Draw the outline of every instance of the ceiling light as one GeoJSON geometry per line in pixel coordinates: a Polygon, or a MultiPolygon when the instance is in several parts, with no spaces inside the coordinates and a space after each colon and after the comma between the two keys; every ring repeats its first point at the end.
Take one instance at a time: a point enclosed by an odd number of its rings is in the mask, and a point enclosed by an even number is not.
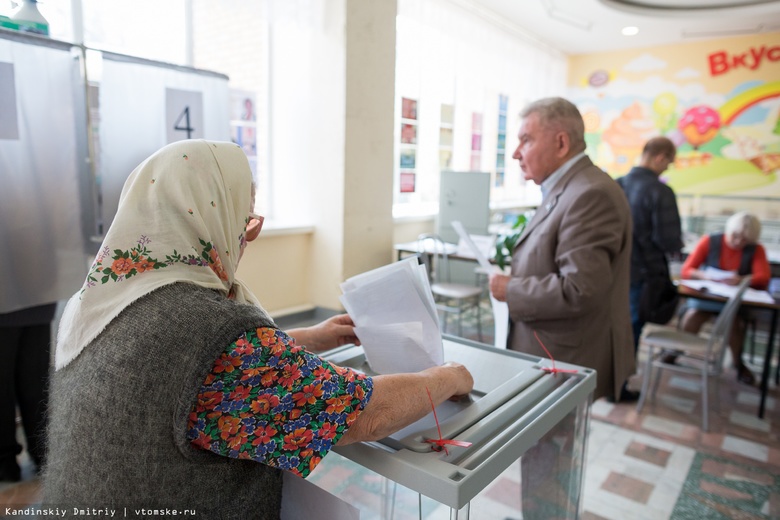
{"type": "Polygon", "coordinates": [[[639,28],[635,26],[626,26],[621,31],[623,35],[628,36],[632,36],[638,34],[639,30],[639,28]]]}

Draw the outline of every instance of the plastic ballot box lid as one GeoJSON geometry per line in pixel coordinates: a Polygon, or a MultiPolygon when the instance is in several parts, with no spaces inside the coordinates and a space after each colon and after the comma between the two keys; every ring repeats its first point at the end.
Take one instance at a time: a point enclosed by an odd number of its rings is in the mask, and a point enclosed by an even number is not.
{"type": "MultiPolygon", "coordinates": [[[[474,389],[468,397],[459,402],[448,401],[436,407],[437,426],[432,413],[381,441],[360,443],[334,448],[337,453],[391,480],[453,508],[462,508],[569,413],[581,406],[587,414],[596,379],[595,370],[496,348],[452,337],[444,337],[445,360],[463,363],[474,376],[474,389]],[[462,441],[471,445],[446,445],[446,450],[428,440],[445,439],[462,441]]],[[[361,347],[346,346],[322,357],[336,364],[372,374],[361,347]]]]}

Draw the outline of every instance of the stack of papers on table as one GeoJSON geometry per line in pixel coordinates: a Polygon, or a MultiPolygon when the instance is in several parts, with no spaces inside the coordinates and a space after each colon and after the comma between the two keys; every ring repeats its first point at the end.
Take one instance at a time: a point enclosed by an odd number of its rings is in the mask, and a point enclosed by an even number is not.
{"type": "Polygon", "coordinates": [[[724,282],[732,278],[737,274],[736,271],[730,271],[724,270],[710,266],[705,266],[703,270],[708,276],[711,281],[718,282],[724,282]]]}
{"type": "MultiPolygon", "coordinates": [[[[728,298],[734,295],[738,287],[718,282],[707,280],[685,280],[680,280],[681,284],[696,290],[707,292],[711,294],[728,298]]],[[[768,291],[764,291],[748,288],[744,294],[743,301],[750,302],[766,303],[773,304],[774,300],[768,291]]]]}
{"type": "MultiPolygon", "coordinates": [[[[457,245],[456,255],[466,257],[477,258],[474,247],[486,258],[491,257],[496,240],[496,236],[480,235],[469,235],[466,231],[466,234],[470,241],[461,236],[457,245]]],[[[459,229],[455,226],[455,222],[462,227],[462,225],[459,221],[454,221],[452,226],[460,233],[459,229]]]]}
{"type": "Polygon", "coordinates": [[[443,347],[437,313],[425,265],[418,264],[417,257],[413,256],[353,277],[341,284],[342,291],[341,302],[355,323],[355,333],[363,346],[367,360],[373,371],[380,374],[415,372],[443,363],[443,347]]]}

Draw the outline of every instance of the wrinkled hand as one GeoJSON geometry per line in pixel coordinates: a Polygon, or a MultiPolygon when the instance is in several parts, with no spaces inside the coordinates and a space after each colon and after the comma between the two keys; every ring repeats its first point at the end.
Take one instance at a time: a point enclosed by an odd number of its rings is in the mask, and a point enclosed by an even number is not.
{"type": "Polygon", "coordinates": [[[457,400],[467,396],[472,391],[474,383],[473,377],[465,366],[456,362],[447,362],[441,366],[453,371],[455,383],[455,391],[450,399],[457,400]]]}
{"type": "Polygon", "coordinates": [[[326,351],[341,346],[348,344],[353,344],[360,345],[359,339],[354,335],[354,324],[351,318],[348,314],[341,314],[329,318],[314,326],[288,331],[288,334],[295,338],[297,344],[304,346],[311,351],[318,352],[326,351]]]}
{"type": "Polygon", "coordinates": [[[506,302],[507,292],[507,287],[511,277],[506,275],[495,273],[489,275],[489,287],[491,293],[495,299],[502,302],[506,302]]]}

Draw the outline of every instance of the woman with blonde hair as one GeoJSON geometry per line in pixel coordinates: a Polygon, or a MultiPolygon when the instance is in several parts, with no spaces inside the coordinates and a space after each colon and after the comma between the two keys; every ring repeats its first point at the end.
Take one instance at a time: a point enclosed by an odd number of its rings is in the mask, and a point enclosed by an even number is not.
{"type": "MultiPolygon", "coordinates": [[[[742,211],[732,215],[726,222],[724,233],[717,233],[703,236],[683,264],[681,275],[683,279],[710,280],[737,286],[746,275],[752,276],[751,287],[758,289],[767,289],[771,278],[770,267],[764,247],[758,243],[761,230],[760,220],[753,213],[742,211]]],[[[703,324],[721,311],[723,304],[695,299],[690,299],[687,304],[687,309],[682,319],[681,328],[687,332],[698,333],[703,324]]],[[[737,372],[737,377],[740,382],[751,385],[755,382],[755,377],[743,362],[741,357],[745,334],[745,319],[739,316],[734,325],[729,343],[737,372]]]]}

